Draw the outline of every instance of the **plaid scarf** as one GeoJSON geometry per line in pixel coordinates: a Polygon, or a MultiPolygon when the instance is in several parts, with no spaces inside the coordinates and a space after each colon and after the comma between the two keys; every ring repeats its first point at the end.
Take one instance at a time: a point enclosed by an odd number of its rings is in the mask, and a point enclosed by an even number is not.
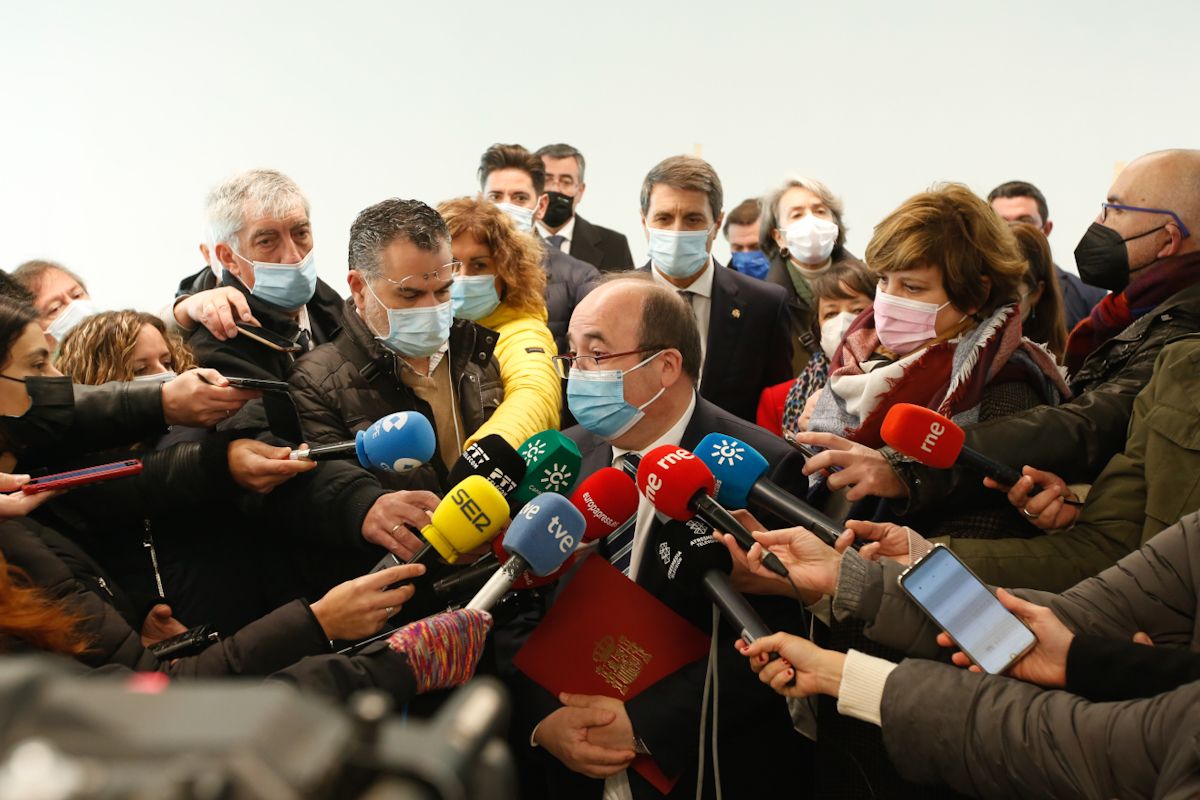
{"type": "Polygon", "coordinates": [[[782,421],[782,432],[795,434],[800,433],[799,419],[810,396],[825,386],[829,375],[829,361],[824,350],[819,349],[810,359],[806,367],[792,384],[786,397],[782,421]]]}
{"type": "Polygon", "coordinates": [[[1071,375],[1075,374],[1089,355],[1115,335],[1177,293],[1195,283],[1200,276],[1200,253],[1189,253],[1165,259],[1157,265],[1141,270],[1121,293],[1109,293],[1093,308],[1089,316],[1081,320],[1070,333],[1065,348],[1064,361],[1071,375]]]}

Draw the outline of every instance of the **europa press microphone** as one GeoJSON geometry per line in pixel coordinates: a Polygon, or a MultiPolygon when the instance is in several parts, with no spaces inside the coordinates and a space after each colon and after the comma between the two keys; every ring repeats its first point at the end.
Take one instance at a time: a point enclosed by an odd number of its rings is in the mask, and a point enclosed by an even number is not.
{"type": "MultiPolygon", "coordinates": [[[[585,527],[580,547],[606,537],[628,520],[636,515],[639,496],[633,480],[620,469],[605,466],[581,482],[569,500],[583,516],[585,527]]],[[[440,597],[453,595],[466,588],[480,585],[509,557],[500,538],[492,540],[493,552],[486,555],[470,566],[434,583],[433,589],[440,597]]],[[[557,580],[572,565],[579,555],[578,550],[556,570],[546,576],[537,576],[527,572],[517,578],[512,588],[517,590],[536,588],[557,580]]]]}
{"type": "Polygon", "coordinates": [[[516,510],[540,494],[547,492],[565,494],[570,491],[580,472],[582,460],[580,452],[576,444],[558,430],[546,430],[532,436],[516,448],[526,464],[526,474],[510,497],[516,510]]]}
{"type": "Polygon", "coordinates": [[[563,496],[548,492],[534,498],[514,517],[504,537],[504,546],[511,556],[507,562],[500,567],[467,605],[468,609],[489,610],[510,590],[516,578],[528,569],[536,575],[542,576],[550,574],[563,564],[578,546],[586,527],[582,514],[563,496]]]}
{"type": "MultiPolygon", "coordinates": [[[[881,438],[890,446],[904,455],[933,468],[946,469],[959,465],[975,469],[1003,485],[1012,486],[1023,476],[1020,471],[997,461],[965,445],[965,431],[949,419],[933,410],[915,404],[898,403],[889,410],[881,426],[881,438]]],[[[1080,501],[1062,497],[1068,505],[1083,505],[1080,501]]],[[[1035,484],[1033,492],[1040,492],[1044,488],[1035,484]]]]}
{"type": "MultiPolygon", "coordinates": [[[[657,447],[644,454],[638,467],[637,480],[639,488],[656,509],[673,519],[684,521],[696,516],[715,529],[731,534],[744,550],[749,550],[755,542],[753,535],[711,497],[715,489],[715,479],[708,467],[693,454],[684,448],[669,444],[657,447]]],[[[764,566],[781,577],[788,578],[787,569],[775,554],[767,551],[763,558],[764,566]]]]}
{"type": "Polygon", "coordinates": [[[712,472],[717,482],[717,501],[727,508],[745,508],[752,502],[792,525],[800,525],[811,531],[832,546],[843,531],[833,520],[810,505],[800,500],[766,477],[769,465],[765,458],[751,446],[733,436],[710,432],[696,447],[694,453],[712,472]]]}
{"type": "MultiPolygon", "coordinates": [[[[728,575],[732,568],[732,560],[726,548],[713,538],[711,529],[705,523],[694,520],[685,523],[670,519],[651,534],[644,562],[661,577],[664,587],[675,587],[686,596],[703,592],[718,608],[729,624],[747,644],[773,633],[741,593],[732,588],[728,575]]],[[[770,659],[778,658],[778,654],[772,653],[770,659]]],[[[788,685],[794,685],[794,676],[788,685]]]]}
{"type": "Polygon", "coordinates": [[[358,431],[353,441],[291,450],[289,460],[305,460],[356,459],[365,468],[386,472],[403,473],[428,462],[434,452],[436,444],[433,429],[427,418],[420,413],[410,411],[390,414],[378,420],[366,429],[358,431]]]}

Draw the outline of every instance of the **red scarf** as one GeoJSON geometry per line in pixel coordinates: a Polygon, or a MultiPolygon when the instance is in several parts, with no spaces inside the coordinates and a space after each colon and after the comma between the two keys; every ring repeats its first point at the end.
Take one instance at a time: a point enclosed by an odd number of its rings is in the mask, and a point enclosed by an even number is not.
{"type": "Polygon", "coordinates": [[[1122,292],[1108,294],[1093,308],[1089,316],[1081,320],[1070,333],[1066,344],[1064,358],[1070,374],[1074,376],[1088,356],[1115,335],[1177,293],[1197,282],[1200,277],[1200,253],[1190,253],[1169,258],[1152,267],[1143,268],[1122,292]]]}

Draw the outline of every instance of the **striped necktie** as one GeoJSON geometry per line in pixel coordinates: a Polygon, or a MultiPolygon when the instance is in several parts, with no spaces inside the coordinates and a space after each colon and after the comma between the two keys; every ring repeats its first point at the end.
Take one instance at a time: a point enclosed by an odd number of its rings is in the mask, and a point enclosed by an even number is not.
{"type": "MultiPolygon", "coordinates": [[[[637,517],[636,512],[633,517],[610,534],[605,541],[608,550],[610,563],[628,578],[630,574],[637,517]]],[[[618,459],[620,463],[616,464],[635,480],[640,457],[635,453],[628,453],[618,459]]]]}

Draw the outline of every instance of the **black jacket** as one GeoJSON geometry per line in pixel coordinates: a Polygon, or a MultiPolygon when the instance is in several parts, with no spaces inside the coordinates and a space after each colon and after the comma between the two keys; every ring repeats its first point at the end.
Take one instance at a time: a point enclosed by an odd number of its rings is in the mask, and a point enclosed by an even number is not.
{"type": "MultiPolygon", "coordinates": [[[[1074,399],[1058,406],[1041,405],[1023,413],[967,427],[965,445],[1018,469],[1027,464],[1056,473],[1068,482],[1092,482],[1114,454],[1123,451],[1134,398],[1149,381],[1157,356],[1169,340],[1200,331],[1200,283],[1179,292],[1094,350],[1070,381],[1074,399]]],[[[902,516],[933,506],[952,494],[963,503],[973,493],[987,492],[975,472],[968,469],[935,470],[901,459],[886,447],[884,452],[909,491],[909,498],[895,501],[894,506],[902,516]]]]}
{"type": "MultiPolygon", "coordinates": [[[[216,339],[206,327],[199,326],[191,335],[188,341],[198,363],[202,366],[216,369],[226,376],[264,379],[284,381],[295,359],[291,353],[280,352],[240,335],[223,342],[216,339]]],[[[311,325],[313,345],[318,345],[332,341],[342,327],[343,300],[332,288],[318,279],[316,292],[306,307],[311,325]]],[[[252,312],[264,328],[293,341],[300,335],[299,327],[295,319],[284,310],[260,300],[235,279],[229,276],[222,285],[234,287],[243,293],[252,312]]]]}
{"type": "Polygon", "coordinates": [[[1059,281],[1064,307],[1064,317],[1067,330],[1069,333],[1079,321],[1090,315],[1092,308],[1108,293],[1104,289],[1084,283],[1077,275],[1067,272],[1056,264],[1055,268],[1059,281]]]}
{"type": "MultiPolygon", "coordinates": [[[[794,729],[785,704],[750,671],[745,659],[732,647],[737,635],[727,623],[722,623],[717,648],[719,684],[719,748],[725,797],[765,797],[779,788],[779,770],[747,768],[748,764],[788,765],[788,775],[801,776],[806,772],[808,745],[794,729]]],[[[708,659],[702,659],[656,683],[625,704],[636,734],[643,739],[665,774],[680,776],[670,797],[695,797],[701,698],[708,659]]],[[[785,488],[798,492],[806,480],[800,471],[804,460],[781,439],[700,399],[681,440],[681,446],[693,449],[706,434],[716,431],[735,436],[756,448],[773,466],[769,476],[785,488]]],[[[572,772],[551,756],[540,758],[546,767],[550,798],[600,798],[604,783],[572,772]]],[[[665,592],[648,569],[640,571],[638,583],[659,596],[685,618],[704,622],[702,630],[711,631],[710,604],[694,595],[683,597],[665,592]]],[[[778,598],[747,596],[771,629],[803,633],[802,612],[795,602],[778,598]]],[[[579,446],[583,458],[580,479],[612,463],[612,449],[607,443],[578,426],[565,432],[579,446]]],[[[517,728],[527,742],[534,725],[560,705],[546,692],[528,682],[518,684],[529,696],[528,706],[519,705],[517,728]]],[[[662,797],[632,769],[628,774],[634,798],[662,797]]],[[[713,796],[713,776],[710,756],[706,770],[705,797],[713,796]]],[[[765,524],[772,517],[759,511],[765,524]]],[[[707,733],[704,747],[710,747],[707,733]]]]}
{"type": "Polygon", "coordinates": [[[590,264],[556,249],[546,244],[543,265],[547,273],[545,296],[548,315],[547,324],[560,354],[569,350],[566,337],[570,319],[576,305],[600,281],[601,276],[597,269],[590,264]]]}
{"type": "Polygon", "coordinates": [[[589,264],[604,272],[632,269],[634,265],[627,238],[619,232],[591,223],[576,213],[574,233],[570,246],[570,255],[589,264]]]}
{"type": "MultiPolygon", "coordinates": [[[[783,288],[787,295],[792,351],[792,377],[798,376],[805,368],[813,353],[818,352],[820,347],[819,334],[819,327],[815,324],[817,309],[797,293],[786,263],[786,258],[777,250],[769,255],[769,270],[764,280],[783,288]]],[[[854,256],[842,249],[835,251],[833,259],[835,264],[860,261],[854,256]]]]}
{"type": "MultiPolygon", "coordinates": [[[[755,422],[760,394],[766,388],[785,381],[791,377],[792,348],[789,339],[787,296],[780,288],[722,266],[713,258],[714,272],[705,358],[699,389],[702,398],[747,421],[755,422]]],[[[641,270],[647,271],[652,268],[648,262],[641,270]]]]}

